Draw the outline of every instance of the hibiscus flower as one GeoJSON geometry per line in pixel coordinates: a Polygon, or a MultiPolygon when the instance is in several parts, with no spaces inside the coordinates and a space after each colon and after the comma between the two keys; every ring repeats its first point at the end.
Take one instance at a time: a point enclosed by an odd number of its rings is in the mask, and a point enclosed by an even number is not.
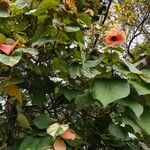
{"type": "Polygon", "coordinates": [[[104,43],[108,46],[113,47],[121,44],[126,41],[126,36],[125,32],[121,30],[116,28],[114,28],[110,29],[110,30],[105,32],[104,43]]]}

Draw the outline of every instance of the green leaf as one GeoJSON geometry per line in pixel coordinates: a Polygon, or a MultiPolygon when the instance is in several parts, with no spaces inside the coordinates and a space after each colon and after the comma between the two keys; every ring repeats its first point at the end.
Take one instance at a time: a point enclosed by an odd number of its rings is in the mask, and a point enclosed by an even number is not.
{"type": "MultiPolygon", "coordinates": [[[[19,23],[15,25],[15,30],[19,33],[21,33],[21,31],[23,31],[29,27],[30,26],[29,21],[30,20],[22,19],[18,22],[19,23]]],[[[26,35],[24,35],[24,36],[25,36],[26,35]]],[[[27,41],[28,41],[28,40],[27,39],[27,41]]],[[[22,35],[23,35],[23,34],[22,34],[22,35]]]]}
{"type": "Polygon", "coordinates": [[[11,26],[9,22],[7,21],[9,20],[2,21],[0,18],[0,33],[1,33],[5,35],[11,34],[11,26]]]}
{"type": "Polygon", "coordinates": [[[10,17],[10,12],[6,10],[0,10],[0,18],[5,18],[10,17]]]}
{"type": "Polygon", "coordinates": [[[121,127],[113,123],[109,125],[109,129],[108,129],[111,135],[112,135],[117,138],[124,140],[125,138],[125,136],[123,132],[121,127]]]}
{"type": "Polygon", "coordinates": [[[95,67],[101,63],[102,59],[98,59],[96,60],[90,60],[86,61],[83,65],[83,68],[90,68],[95,67]]]}
{"type": "Polygon", "coordinates": [[[73,89],[70,89],[66,87],[63,87],[62,90],[62,92],[67,99],[70,100],[71,100],[79,95],[79,92],[73,89]]]}
{"type": "Polygon", "coordinates": [[[150,112],[147,110],[145,110],[142,115],[141,114],[140,121],[138,123],[142,128],[143,129],[150,135],[150,112]]]}
{"type": "Polygon", "coordinates": [[[52,145],[52,141],[51,137],[38,138],[34,137],[26,137],[23,142],[22,142],[20,147],[19,150],[40,150],[50,147],[52,145]]]}
{"type": "MultiPolygon", "coordinates": [[[[78,146],[86,144],[87,143],[80,138],[76,138],[73,140],[67,140],[64,142],[68,143],[66,144],[72,147],[78,147],[78,146]]],[[[71,148],[70,150],[72,150],[71,148]]],[[[67,148],[67,150],[68,150],[68,149],[67,148]]]]}
{"type": "Polygon", "coordinates": [[[51,124],[55,122],[57,120],[55,119],[45,115],[39,115],[41,116],[37,116],[34,120],[34,124],[40,129],[44,129],[49,127],[50,125],[51,124]]]}
{"type": "MultiPolygon", "coordinates": [[[[53,141],[54,140],[50,137],[46,137],[42,138],[39,138],[39,142],[35,150],[45,150],[51,147],[52,147],[53,141]]],[[[32,149],[31,148],[31,150],[32,150],[32,149]]]]}
{"type": "Polygon", "coordinates": [[[141,71],[137,69],[134,65],[129,62],[125,60],[123,60],[123,61],[127,67],[128,67],[131,72],[137,74],[141,74],[141,71]]]}
{"type": "Polygon", "coordinates": [[[41,71],[38,65],[30,61],[26,61],[24,58],[23,61],[27,64],[28,68],[31,68],[29,69],[38,75],[41,75],[41,71]]]}
{"type": "Polygon", "coordinates": [[[149,95],[145,95],[144,97],[145,101],[145,104],[148,106],[150,106],[150,93],[149,95]]]}
{"type": "Polygon", "coordinates": [[[84,36],[83,32],[79,31],[77,32],[75,32],[74,35],[74,40],[78,42],[79,43],[80,43],[84,44],[85,40],[84,41],[84,36]]]}
{"type": "Polygon", "coordinates": [[[140,116],[143,112],[143,106],[137,102],[135,101],[130,97],[127,98],[123,99],[119,101],[118,102],[123,105],[129,107],[131,110],[132,108],[132,110],[139,119],[140,116]]]}
{"type": "Polygon", "coordinates": [[[47,98],[46,100],[46,94],[44,90],[43,91],[42,87],[34,88],[33,86],[32,88],[29,92],[31,99],[33,104],[40,105],[42,105],[45,101],[46,103],[47,98]]]}
{"type": "Polygon", "coordinates": [[[114,70],[126,76],[130,73],[132,73],[130,71],[125,68],[121,66],[119,66],[113,65],[113,70],[114,70]]]}
{"type": "Polygon", "coordinates": [[[141,79],[147,83],[150,83],[150,77],[145,75],[140,75],[141,79]]]}
{"type": "Polygon", "coordinates": [[[91,78],[93,78],[98,75],[101,74],[100,72],[95,69],[89,69],[95,67],[99,64],[101,64],[99,63],[103,60],[99,59],[97,60],[92,60],[86,61],[83,65],[83,69],[81,70],[84,76],[90,79],[91,78]]]}
{"type": "Polygon", "coordinates": [[[80,23],[85,27],[92,25],[91,24],[91,17],[85,13],[78,13],[77,15],[78,19],[79,24],[80,23]]]}
{"type": "Polygon", "coordinates": [[[36,9],[32,9],[34,10],[31,10],[27,12],[25,12],[25,15],[30,15],[35,13],[36,11],[36,9]]]}
{"type": "Polygon", "coordinates": [[[150,86],[147,84],[142,83],[138,82],[130,81],[129,82],[133,88],[137,91],[138,95],[145,95],[150,94],[150,86]]]}
{"type": "Polygon", "coordinates": [[[123,117],[122,121],[123,121],[124,124],[129,125],[132,127],[135,132],[140,132],[141,130],[139,126],[133,121],[132,120],[131,118],[123,117]]]}
{"type": "Polygon", "coordinates": [[[19,48],[15,50],[12,54],[13,55],[8,56],[4,54],[0,54],[0,62],[1,62],[6,65],[11,66],[13,66],[19,62],[22,57],[22,53],[28,53],[32,55],[33,56],[37,55],[38,53],[36,49],[30,48],[19,48]]]}
{"type": "Polygon", "coordinates": [[[150,148],[148,147],[149,146],[143,143],[141,143],[142,148],[145,150],[150,150],[150,148]]]}
{"type": "Polygon", "coordinates": [[[80,95],[75,99],[75,103],[78,110],[85,108],[95,103],[95,99],[93,99],[92,95],[90,93],[86,93],[82,95],[80,95]]]}
{"type": "Polygon", "coordinates": [[[106,80],[102,80],[98,79],[100,80],[95,80],[93,85],[92,92],[94,98],[97,99],[105,106],[110,103],[128,96],[130,92],[130,86],[127,81],[123,80],[110,80],[104,79],[106,80]]]}
{"type": "Polygon", "coordinates": [[[13,66],[19,62],[22,56],[23,55],[19,52],[18,54],[18,52],[14,52],[11,56],[8,56],[4,54],[0,54],[0,62],[1,62],[6,65],[11,66],[13,66]]]}
{"type": "Polygon", "coordinates": [[[30,137],[26,137],[24,141],[22,143],[19,149],[20,150],[35,150],[35,149],[37,146],[39,142],[39,139],[38,138],[30,137]]]}
{"type": "Polygon", "coordinates": [[[119,47],[113,47],[113,50],[115,50],[119,52],[124,52],[125,50],[123,48],[119,47]]]}
{"type": "Polygon", "coordinates": [[[42,38],[32,44],[32,47],[38,46],[39,47],[44,45],[48,43],[52,43],[53,44],[54,43],[54,39],[50,38],[42,38]]]}
{"type": "Polygon", "coordinates": [[[30,0],[17,0],[16,2],[16,6],[18,9],[22,9],[22,8],[26,7],[29,1],[30,0]]]}
{"type": "Polygon", "coordinates": [[[19,148],[23,140],[24,139],[16,139],[12,146],[8,146],[7,149],[8,150],[19,150],[19,148]]]}
{"type": "Polygon", "coordinates": [[[31,48],[19,48],[15,50],[16,54],[18,52],[31,54],[32,56],[36,56],[38,53],[37,49],[31,48]]]}
{"type": "Polygon", "coordinates": [[[63,32],[60,31],[56,40],[57,42],[63,44],[67,44],[71,42],[71,39],[67,36],[69,35],[67,35],[63,32]]]}
{"type": "Polygon", "coordinates": [[[143,72],[142,73],[140,76],[145,82],[150,83],[150,69],[149,68],[145,68],[139,71],[143,72]]]}
{"type": "Polygon", "coordinates": [[[79,64],[73,63],[75,64],[71,64],[69,68],[70,78],[73,78],[74,79],[78,76],[80,76],[80,68],[79,64]]]}
{"type": "Polygon", "coordinates": [[[75,27],[71,26],[65,26],[65,31],[70,32],[76,32],[80,30],[80,27],[73,26],[75,27]]]}
{"type": "Polygon", "coordinates": [[[145,68],[139,71],[143,72],[141,73],[150,77],[150,68],[145,68]]]}
{"type": "Polygon", "coordinates": [[[62,124],[56,123],[52,125],[47,128],[47,134],[48,134],[55,138],[65,132],[69,127],[67,124],[62,124]]]}
{"type": "Polygon", "coordinates": [[[42,14],[48,10],[48,9],[53,8],[57,6],[58,6],[59,3],[55,0],[51,0],[47,1],[48,0],[42,0],[42,1],[38,7],[35,13],[35,14],[40,15],[38,14],[42,14]]]}
{"type": "Polygon", "coordinates": [[[83,69],[81,70],[83,75],[88,78],[90,79],[95,77],[96,76],[102,74],[100,72],[95,69],[91,70],[93,69],[85,69],[87,70],[83,69]]]}

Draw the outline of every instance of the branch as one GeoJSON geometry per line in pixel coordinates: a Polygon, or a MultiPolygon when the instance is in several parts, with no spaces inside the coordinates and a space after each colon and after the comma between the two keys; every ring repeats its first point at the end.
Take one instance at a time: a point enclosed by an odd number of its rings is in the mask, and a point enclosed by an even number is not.
{"type": "Polygon", "coordinates": [[[102,24],[104,24],[108,16],[109,10],[112,3],[112,0],[110,0],[105,14],[104,18],[102,22],[102,24]]]}
{"type": "Polygon", "coordinates": [[[129,53],[131,45],[134,39],[142,33],[140,32],[136,34],[135,34],[130,41],[127,49],[129,53]]]}
{"type": "Polygon", "coordinates": [[[149,17],[149,13],[144,16],[142,22],[141,20],[141,24],[140,22],[135,31],[135,34],[141,26],[142,28],[145,22],[148,18],[149,17]]]}
{"type": "MultiPolygon", "coordinates": [[[[113,0],[110,0],[105,14],[104,18],[102,22],[102,24],[104,24],[108,16],[109,11],[113,0]]],[[[96,45],[99,38],[99,34],[98,37],[97,35],[95,41],[93,45],[95,46],[96,45]]]]}
{"type": "Polygon", "coordinates": [[[143,26],[146,20],[148,19],[149,15],[150,14],[146,14],[143,18],[143,19],[139,24],[136,29],[134,33],[134,35],[129,42],[127,49],[127,51],[128,55],[132,58],[134,58],[130,52],[130,48],[132,43],[135,38],[141,34],[143,26]],[[139,33],[136,32],[140,29],[138,28],[140,28],[141,28],[139,33]]]}

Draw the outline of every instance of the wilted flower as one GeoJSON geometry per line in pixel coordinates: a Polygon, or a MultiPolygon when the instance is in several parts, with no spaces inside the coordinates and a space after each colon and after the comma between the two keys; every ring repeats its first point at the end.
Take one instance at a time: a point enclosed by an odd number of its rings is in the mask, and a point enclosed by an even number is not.
{"type": "Polygon", "coordinates": [[[60,135],[61,138],[65,140],[70,140],[68,139],[73,140],[76,138],[76,134],[73,130],[69,129],[67,129],[64,133],[60,135]]]}
{"type": "Polygon", "coordinates": [[[104,43],[109,46],[112,47],[116,46],[120,44],[121,44],[126,41],[126,36],[125,32],[121,30],[116,28],[112,28],[112,29],[109,30],[111,31],[106,31],[104,39],[104,43]]]}

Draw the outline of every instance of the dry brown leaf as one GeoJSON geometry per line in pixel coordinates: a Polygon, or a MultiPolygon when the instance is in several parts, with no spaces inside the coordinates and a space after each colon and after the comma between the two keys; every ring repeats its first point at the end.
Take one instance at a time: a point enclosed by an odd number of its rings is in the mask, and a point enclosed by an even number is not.
{"type": "Polygon", "coordinates": [[[10,96],[14,96],[17,100],[18,102],[22,104],[22,94],[20,90],[17,86],[18,85],[11,85],[7,87],[7,92],[10,96]]]}
{"type": "Polygon", "coordinates": [[[0,0],[0,10],[8,10],[9,8],[9,1],[7,0],[0,0]]]}
{"type": "Polygon", "coordinates": [[[66,150],[66,145],[62,139],[61,138],[57,138],[55,141],[53,146],[55,150],[66,150]]]}
{"type": "Polygon", "coordinates": [[[75,4],[75,0],[64,0],[65,9],[68,11],[70,11],[77,12],[77,8],[75,4]]]}

